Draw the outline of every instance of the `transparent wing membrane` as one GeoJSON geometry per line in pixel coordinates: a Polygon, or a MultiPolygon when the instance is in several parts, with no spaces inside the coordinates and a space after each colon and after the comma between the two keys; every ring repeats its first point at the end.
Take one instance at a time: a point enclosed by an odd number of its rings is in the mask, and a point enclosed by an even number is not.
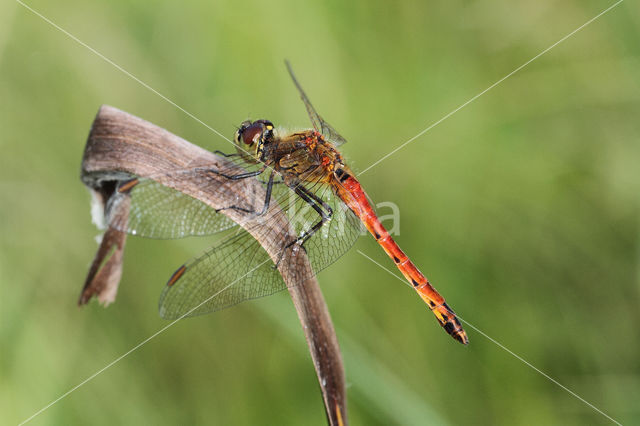
{"type": "Polygon", "coordinates": [[[307,110],[311,122],[315,130],[319,132],[328,140],[336,146],[340,146],[346,142],[345,138],[340,135],[332,126],[322,119],[322,118],[316,111],[306,94],[297,80],[290,64],[287,60],[286,65],[290,75],[296,87],[307,110]]]}
{"type": "Polygon", "coordinates": [[[130,192],[118,192],[112,196],[107,205],[106,214],[107,220],[111,227],[131,234],[149,238],[170,239],[181,238],[189,236],[201,236],[210,235],[227,229],[235,225],[233,221],[223,214],[218,213],[205,203],[188,195],[159,183],[152,179],[140,179],[130,192]],[[130,211],[128,216],[117,214],[126,207],[130,202],[130,211]]]}
{"type": "MultiPolygon", "coordinates": [[[[304,182],[297,188],[290,188],[275,177],[268,211],[261,215],[265,200],[256,201],[258,208],[245,205],[228,206],[253,211],[248,216],[253,219],[228,237],[194,258],[178,269],[165,288],[159,302],[160,316],[168,319],[205,314],[251,299],[265,296],[287,288],[279,270],[288,262],[302,262],[300,253],[307,253],[313,275],[332,263],[351,247],[360,233],[360,221],[333,193],[331,187],[318,181],[304,182]],[[277,253],[268,254],[258,241],[276,241],[277,253]]],[[[168,173],[149,179],[134,179],[122,182],[107,206],[107,217],[111,227],[136,235],[154,238],[179,238],[191,235],[208,235],[230,228],[235,223],[203,202],[176,190],[185,179],[196,183],[201,192],[225,191],[226,185],[212,184],[207,176],[223,173],[233,176],[252,170],[250,166],[242,170],[235,166],[222,171],[203,168],[168,173]],[[119,221],[116,212],[128,204],[131,210],[128,222],[119,221]]],[[[304,267],[285,268],[296,275],[289,281],[299,284],[312,277],[304,267]]],[[[266,187],[270,170],[251,179],[258,179],[266,187]]]]}
{"type": "Polygon", "coordinates": [[[173,285],[165,287],[160,297],[159,306],[160,316],[166,319],[175,319],[185,316],[201,315],[231,306],[243,301],[269,295],[286,288],[284,281],[265,250],[248,232],[242,231],[237,235],[224,240],[184,265],[184,272],[173,285]]]}

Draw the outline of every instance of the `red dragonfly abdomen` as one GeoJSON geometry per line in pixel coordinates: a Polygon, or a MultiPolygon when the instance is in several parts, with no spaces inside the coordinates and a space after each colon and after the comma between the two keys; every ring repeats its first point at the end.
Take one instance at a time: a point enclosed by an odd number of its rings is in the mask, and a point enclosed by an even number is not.
{"type": "Polygon", "coordinates": [[[355,213],[393,261],[404,276],[430,308],[443,328],[455,339],[464,344],[468,344],[468,338],[458,318],[442,297],[400,248],[380,222],[368,201],[365,193],[356,179],[346,174],[340,178],[341,184],[335,184],[336,193],[349,207],[355,213]]]}

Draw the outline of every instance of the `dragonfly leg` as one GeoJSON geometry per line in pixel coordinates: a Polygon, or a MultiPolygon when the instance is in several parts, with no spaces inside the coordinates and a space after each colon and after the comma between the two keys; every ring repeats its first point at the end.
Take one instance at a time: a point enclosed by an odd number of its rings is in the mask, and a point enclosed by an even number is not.
{"type": "Polygon", "coordinates": [[[302,186],[297,186],[294,190],[298,196],[299,196],[308,204],[320,215],[321,219],[308,230],[304,232],[301,236],[290,242],[284,247],[277,262],[274,266],[277,268],[283,257],[286,250],[296,244],[300,246],[304,249],[304,243],[316,233],[324,224],[330,220],[333,214],[333,211],[331,207],[315,194],[302,186]]]}
{"type": "MultiPolygon", "coordinates": [[[[271,198],[272,190],[274,182],[275,170],[272,170],[269,177],[267,184],[266,193],[264,204],[262,210],[256,214],[261,215],[266,213],[269,207],[271,198]]],[[[242,207],[237,206],[233,205],[235,206],[224,207],[216,210],[216,214],[222,210],[231,209],[241,211],[247,213],[256,213],[256,211],[252,209],[246,209],[242,207]]]]}
{"type": "Polygon", "coordinates": [[[218,150],[213,151],[214,154],[220,155],[226,158],[236,157],[240,155],[241,154],[235,153],[228,154],[218,150]]]}
{"type": "Polygon", "coordinates": [[[221,172],[214,169],[207,169],[208,172],[218,175],[230,180],[240,180],[249,178],[257,176],[263,173],[266,167],[262,167],[261,169],[249,172],[242,173],[235,175],[229,175],[221,172]]]}
{"type": "Polygon", "coordinates": [[[269,207],[271,198],[272,190],[274,182],[275,170],[272,169],[269,178],[267,185],[266,191],[265,200],[262,211],[258,215],[262,215],[266,213],[269,207]]]}
{"type": "Polygon", "coordinates": [[[333,209],[319,197],[311,191],[302,186],[298,186],[295,191],[303,200],[311,205],[318,213],[321,216],[321,220],[317,223],[308,231],[298,238],[301,244],[305,242],[333,216],[333,209]],[[320,204],[325,210],[324,212],[319,207],[320,204]]]}
{"type": "MultiPolygon", "coordinates": [[[[278,180],[274,179],[273,184],[282,184],[284,183],[284,179],[282,178],[280,174],[278,174],[279,178],[278,180]]],[[[257,179],[263,184],[268,184],[268,180],[257,179]]]]}

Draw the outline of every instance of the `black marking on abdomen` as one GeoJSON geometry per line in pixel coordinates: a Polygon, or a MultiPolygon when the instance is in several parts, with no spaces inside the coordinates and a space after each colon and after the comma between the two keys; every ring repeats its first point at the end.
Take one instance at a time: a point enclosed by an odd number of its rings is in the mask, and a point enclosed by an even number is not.
{"type": "Polygon", "coordinates": [[[339,168],[335,170],[335,173],[341,183],[345,181],[346,179],[350,178],[350,174],[345,172],[344,169],[340,168],[339,168]]]}
{"type": "Polygon", "coordinates": [[[454,330],[455,328],[452,322],[446,322],[443,326],[443,327],[447,332],[447,333],[451,334],[454,330]]]}

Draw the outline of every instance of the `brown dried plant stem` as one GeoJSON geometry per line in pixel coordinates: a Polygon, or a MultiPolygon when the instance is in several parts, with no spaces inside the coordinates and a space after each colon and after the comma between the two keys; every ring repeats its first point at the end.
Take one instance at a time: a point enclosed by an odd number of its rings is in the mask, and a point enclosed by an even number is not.
{"type": "MultiPolygon", "coordinates": [[[[226,159],[203,149],[157,126],[110,106],[102,106],[93,123],[82,162],[82,180],[104,206],[115,189],[115,184],[131,175],[142,177],[161,176],[163,172],[204,166],[214,168],[229,164],[226,159]]],[[[279,269],[288,287],[304,331],[319,382],[330,426],[347,424],[344,370],[336,335],[323,297],[315,277],[303,283],[292,282],[297,268],[311,268],[307,256],[297,255],[294,262],[282,262],[279,269]]],[[[108,228],[89,272],[79,303],[84,304],[93,296],[106,303],[114,300],[122,269],[123,254],[126,235],[114,229],[108,228]]],[[[195,181],[183,180],[174,188],[197,198],[213,208],[220,208],[240,199],[249,205],[259,206],[265,197],[264,187],[255,179],[232,181],[219,176],[219,184],[225,187],[225,191],[217,191],[213,194],[202,193],[195,181]]],[[[258,241],[273,258],[278,255],[283,239],[292,240],[286,216],[283,211],[281,215],[282,230],[278,238],[258,241]]],[[[253,219],[248,214],[237,210],[228,209],[221,211],[238,223],[245,223],[249,229],[253,219]]]]}

